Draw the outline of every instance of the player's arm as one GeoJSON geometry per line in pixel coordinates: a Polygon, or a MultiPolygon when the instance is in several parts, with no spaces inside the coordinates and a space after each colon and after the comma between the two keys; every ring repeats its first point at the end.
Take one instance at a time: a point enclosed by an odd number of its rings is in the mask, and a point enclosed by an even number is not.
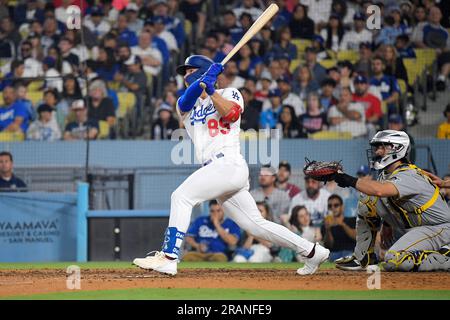
{"type": "Polygon", "coordinates": [[[234,122],[238,120],[241,113],[241,108],[236,102],[229,100],[228,100],[223,97],[216,91],[215,91],[211,98],[216,109],[222,117],[222,118],[228,122],[234,122]]]}
{"type": "Polygon", "coordinates": [[[5,128],[5,131],[10,131],[15,132],[20,130],[20,127],[24,120],[24,118],[20,116],[16,116],[14,120],[10,125],[5,128]]]}
{"type": "Polygon", "coordinates": [[[394,197],[399,196],[399,192],[396,186],[392,183],[387,181],[385,182],[373,181],[375,180],[360,179],[356,178],[344,173],[337,173],[334,178],[334,179],[340,187],[352,187],[365,194],[370,196],[385,197],[394,197]]]}
{"type": "Polygon", "coordinates": [[[200,79],[199,79],[194,82],[187,88],[183,94],[177,101],[177,107],[180,111],[180,115],[182,115],[188,112],[194,107],[195,103],[202,93],[203,89],[200,85],[200,79]]]}
{"type": "Polygon", "coordinates": [[[186,236],[185,239],[187,244],[189,244],[192,248],[196,250],[201,251],[200,248],[200,243],[196,242],[194,238],[190,236],[186,236]]]}
{"type": "Polygon", "coordinates": [[[228,232],[219,224],[215,224],[215,226],[216,230],[219,235],[229,246],[233,246],[237,244],[239,239],[234,235],[228,232]]]}

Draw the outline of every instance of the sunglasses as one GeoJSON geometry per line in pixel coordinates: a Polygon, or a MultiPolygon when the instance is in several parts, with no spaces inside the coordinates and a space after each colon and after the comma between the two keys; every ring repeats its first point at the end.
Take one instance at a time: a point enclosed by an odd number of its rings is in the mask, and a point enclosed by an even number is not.
{"type": "Polygon", "coordinates": [[[328,209],[335,208],[337,208],[341,206],[341,204],[337,203],[333,203],[335,204],[328,204],[328,209]]]}

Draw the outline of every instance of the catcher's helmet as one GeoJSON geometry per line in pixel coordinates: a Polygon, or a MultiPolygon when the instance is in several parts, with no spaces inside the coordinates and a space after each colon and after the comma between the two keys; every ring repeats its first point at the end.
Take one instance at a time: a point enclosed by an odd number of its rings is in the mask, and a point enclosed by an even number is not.
{"type": "Polygon", "coordinates": [[[385,130],[377,132],[370,142],[371,147],[368,151],[368,158],[370,166],[376,170],[380,170],[393,163],[406,157],[410,150],[410,140],[408,134],[403,131],[389,130],[385,130]],[[382,157],[376,155],[375,150],[380,144],[385,145],[390,147],[389,152],[382,157]]]}
{"type": "Polygon", "coordinates": [[[199,70],[197,70],[186,78],[189,85],[199,79],[209,68],[214,62],[209,58],[205,56],[201,55],[192,55],[185,59],[184,65],[181,65],[176,68],[177,73],[183,76],[186,74],[186,70],[195,68],[199,70]]]}

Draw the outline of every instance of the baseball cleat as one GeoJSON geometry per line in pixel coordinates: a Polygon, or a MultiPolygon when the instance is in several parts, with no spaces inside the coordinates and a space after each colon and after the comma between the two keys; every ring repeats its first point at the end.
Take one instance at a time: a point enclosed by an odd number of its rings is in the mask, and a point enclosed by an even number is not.
{"type": "Polygon", "coordinates": [[[367,266],[371,265],[377,265],[378,261],[375,255],[374,254],[370,255],[370,260],[366,267],[362,265],[354,255],[337,259],[335,262],[336,267],[341,270],[348,271],[359,271],[366,270],[367,266]]]}
{"type": "Polygon", "coordinates": [[[297,270],[297,274],[302,275],[311,275],[315,273],[319,268],[320,265],[327,260],[330,254],[330,251],[322,246],[316,242],[315,249],[314,257],[305,259],[305,263],[303,267],[297,270]]]}
{"type": "Polygon", "coordinates": [[[177,275],[177,266],[178,260],[176,259],[172,260],[167,258],[164,252],[154,251],[149,253],[145,258],[137,258],[133,260],[133,264],[143,269],[150,270],[154,270],[163,273],[171,275],[177,275]]]}

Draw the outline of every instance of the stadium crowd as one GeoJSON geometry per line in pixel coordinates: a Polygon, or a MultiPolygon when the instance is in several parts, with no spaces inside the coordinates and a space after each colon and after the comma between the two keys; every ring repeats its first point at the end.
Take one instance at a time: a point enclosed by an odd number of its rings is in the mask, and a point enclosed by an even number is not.
{"type": "MultiPolygon", "coordinates": [[[[124,124],[130,121],[142,129],[141,136],[153,139],[169,139],[173,131],[180,127],[174,107],[184,86],[182,78],[174,75],[175,66],[191,53],[201,54],[220,62],[271,1],[255,0],[230,1],[178,0],[43,0],[13,1],[1,0],[0,5],[0,101],[0,140],[40,140],[116,138],[128,137],[124,124]],[[81,8],[81,22],[78,29],[68,10],[70,4],[81,8]],[[207,20],[210,13],[220,18],[207,20]]],[[[218,81],[219,87],[232,86],[242,91],[247,107],[242,117],[242,129],[280,129],[283,138],[311,138],[326,133],[339,133],[339,138],[368,137],[380,128],[387,128],[390,116],[405,123],[405,112],[401,97],[415,90],[409,64],[419,50],[432,49],[437,64],[436,85],[439,91],[448,88],[450,71],[449,2],[436,0],[384,1],[352,0],[277,0],[281,11],[226,66],[218,81]],[[371,30],[366,24],[370,16],[366,8],[373,3],[381,9],[381,28],[371,30]]]]}

